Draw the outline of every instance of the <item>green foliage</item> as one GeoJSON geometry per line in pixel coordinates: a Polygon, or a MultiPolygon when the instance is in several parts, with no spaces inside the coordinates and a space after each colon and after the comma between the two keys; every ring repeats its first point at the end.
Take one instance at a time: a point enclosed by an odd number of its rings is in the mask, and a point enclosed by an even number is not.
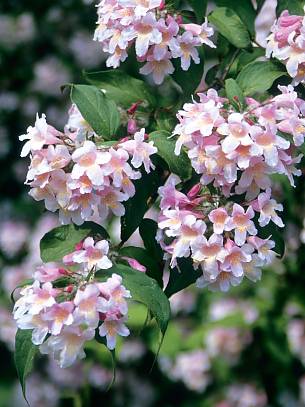
{"type": "Polygon", "coordinates": [[[237,83],[234,79],[230,78],[225,81],[225,86],[226,94],[231,103],[237,111],[241,110],[244,107],[245,103],[243,92],[237,83]]]}
{"type": "Polygon", "coordinates": [[[216,0],[216,2],[217,6],[222,7],[227,7],[232,9],[239,16],[243,23],[244,23],[251,34],[253,36],[255,32],[254,23],[256,17],[256,13],[255,11],[251,0],[216,0]]]}
{"type": "Polygon", "coordinates": [[[135,195],[127,201],[124,202],[125,212],[121,219],[121,239],[123,242],[127,241],[140,224],[149,207],[154,201],[156,198],[157,191],[159,187],[163,182],[162,175],[163,177],[162,171],[158,166],[156,169],[148,174],[143,173],[141,179],[135,181],[134,183],[136,191],[135,195]]]}
{"type": "Polygon", "coordinates": [[[282,66],[274,63],[270,61],[258,61],[250,63],[244,67],[238,75],[236,80],[238,84],[243,91],[246,96],[252,95],[260,92],[264,92],[270,88],[275,80],[282,76],[287,75],[282,66]]]}
{"type": "Polygon", "coordinates": [[[171,137],[171,133],[163,130],[153,132],[149,135],[149,139],[153,141],[158,150],[157,154],[163,159],[165,160],[171,172],[180,176],[182,180],[187,180],[191,177],[192,173],[192,169],[190,161],[186,153],[183,150],[180,155],[176,156],[174,152],[175,146],[175,139],[171,137]]]}
{"type": "Polygon", "coordinates": [[[303,15],[304,11],[303,8],[305,4],[305,0],[278,0],[277,3],[276,13],[278,17],[284,10],[288,10],[290,14],[301,15],[303,15]]]}
{"type": "Polygon", "coordinates": [[[137,260],[141,264],[146,267],[146,275],[156,280],[161,288],[163,287],[163,279],[162,281],[163,274],[163,270],[158,263],[156,258],[152,256],[147,250],[140,247],[128,246],[130,247],[124,247],[120,249],[119,254],[120,256],[129,257],[137,260]]]}
{"type": "Polygon", "coordinates": [[[202,22],[203,19],[205,15],[208,1],[206,0],[189,0],[189,2],[195,13],[198,23],[202,22]]]}
{"type": "Polygon", "coordinates": [[[134,103],[140,101],[147,105],[154,106],[156,105],[156,99],[154,90],[147,84],[144,81],[134,78],[126,73],[119,70],[108,70],[110,71],[86,72],[84,74],[88,82],[97,87],[106,91],[107,97],[123,107],[128,108],[134,103]]]}
{"type": "Polygon", "coordinates": [[[51,230],[51,231],[45,234],[41,240],[40,247],[41,258],[44,263],[51,262],[61,261],[64,256],[74,251],[75,249],[75,245],[84,239],[89,236],[96,236],[105,239],[109,238],[109,235],[103,227],[93,222],[86,222],[79,226],[72,224],[60,226],[51,230]]]}
{"type": "Polygon", "coordinates": [[[208,18],[209,20],[226,39],[237,48],[248,48],[251,44],[250,37],[247,28],[240,18],[232,9],[225,7],[219,7],[214,9],[208,18]]]}
{"type": "Polygon", "coordinates": [[[109,99],[102,91],[94,86],[84,85],[76,85],[72,84],[71,87],[71,94],[70,94],[72,102],[75,103],[84,118],[97,134],[106,140],[113,140],[120,125],[120,115],[114,101],[109,99]]]}
{"type": "Polygon", "coordinates": [[[196,270],[194,268],[192,262],[190,258],[182,258],[177,260],[178,266],[170,270],[170,275],[168,284],[165,290],[165,294],[169,297],[194,283],[202,274],[202,272],[200,269],[196,270]]]}
{"type": "Polygon", "coordinates": [[[26,400],[26,379],[30,372],[32,371],[34,358],[37,351],[37,346],[33,345],[32,340],[32,330],[22,330],[18,329],[16,334],[15,341],[15,353],[14,357],[15,361],[15,365],[22,389],[23,395],[26,400]]]}
{"type": "Polygon", "coordinates": [[[124,286],[131,292],[133,300],[143,303],[148,309],[150,313],[154,316],[163,336],[166,331],[170,317],[170,305],[168,299],[156,281],[143,273],[121,264],[118,264],[106,271],[100,270],[95,276],[102,278],[109,275],[109,277],[112,273],[116,273],[122,276],[124,286]]]}
{"type": "Polygon", "coordinates": [[[144,219],[143,219],[139,227],[139,232],[142,239],[145,247],[150,254],[152,256],[159,262],[163,262],[163,252],[160,246],[157,242],[156,240],[156,236],[158,228],[158,224],[154,221],[151,219],[146,218],[144,219]]]}

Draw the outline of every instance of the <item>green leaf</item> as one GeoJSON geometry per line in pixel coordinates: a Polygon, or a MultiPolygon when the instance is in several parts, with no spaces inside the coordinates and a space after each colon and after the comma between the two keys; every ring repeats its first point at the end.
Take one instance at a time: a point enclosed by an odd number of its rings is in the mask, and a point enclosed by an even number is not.
{"type": "Polygon", "coordinates": [[[255,61],[245,66],[238,75],[236,80],[240,87],[243,91],[245,95],[252,95],[256,93],[260,93],[264,92],[270,88],[275,80],[283,75],[287,75],[286,71],[282,71],[282,66],[275,64],[270,61],[255,61]]]}
{"type": "Polygon", "coordinates": [[[153,171],[148,174],[143,173],[141,179],[134,181],[136,192],[134,196],[124,203],[125,210],[125,214],[121,219],[121,239],[123,242],[127,241],[140,224],[151,203],[155,200],[158,188],[163,182],[162,177],[162,173],[159,167],[158,167],[153,171]]]}
{"type": "Polygon", "coordinates": [[[195,64],[192,60],[190,68],[186,71],[181,69],[180,60],[176,59],[172,61],[175,67],[175,71],[172,76],[175,82],[180,86],[182,93],[183,97],[183,101],[187,101],[194,94],[201,82],[204,70],[204,54],[203,47],[198,48],[200,58],[200,64],[195,64]]]}
{"type": "Polygon", "coordinates": [[[161,268],[158,263],[156,258],[150,255],[150,254],[146,249],[139,247],[129,246],[131,247],[124,247],[120,249],[119,254],[120,256],[124,256],[132,258],[137,260],[141,264],[146,267],[146,273],[149,277],[153,278],[157,281],[161,288],[163,287],[163,281],[162,277],[163,271],[163,267],[161,268]]]}
{"type": "Polygon", "coordinates": [[[242,21],[246,26],[251,34],[254,35],[255,32],[254,23],[256,17],[256,13],[252,4],[251,0],[216,0],[216,2],[217,6],[222,7],[226,7],[230,8],[235,11],[242,21]]]}
{"type": "Polygon", "coordinates": [[[165,290],[165,294],[169,297],[178,292],[182,290],[192,284],[202,275],[202,271],[199,269],[195,270],[192,263],[191,259],[182,258],[178,260],[178,266],[171,270],[170,271],[170,275],[168,284],[165,290]]]}
{"type": "Polygon", "coordinates": [[[234,79],[230,78],[225,81],[225,86],[226,94],[231,103],[236,110],[239,111],[244,107],[245,103],[243,92],[237,83],[234,79]]]}
{"type": "Polygon", "coordinates": [[[71,84],[71,101],[76,104],[82,115],[97,134],[107,140],[111,140],[115,138],[115,135],[120,125],[120,115],[118,110],[114,101],[107,98],[102,91],[94,86],[84,85],[77,85],[71,84]]]}
{"type": "Polygon", "coordinates": [[[242,69],[247,65],[252,62],[256,60],[256,59],[265,55],[265,51],[263,48],[255,47],[257,48],[253,48],[251,51],[241,50],[241,51],[234,61],[229,70],[228,74],[235,77],[240,71],[242,69]]]}
{"type": "Polygon", "coordinates": [[[154,317],[163,335],[165,334],[170,317],[170,305],[168,299],[156,281],[143,273],[121,264],[118,264],[106,271],[100,271],[95,275],[98,277],[109,276],[113,273],[116,273],[122,276],[124,286],[131,292],[132,298],[134,300],[144,304],[154,317]]]}
{"type": "Polygon", "coordinates": [[[175,138],[168,138],[172,136],[169,132],[160,130],[153,132],[149,135],[149,139],[153,141],[158,150],[157,154],[166,162],[171,172],[180,176],[182,180],[187,180],[191,177],[192,173],[192,169],[190,161],[187,155],[184,151],[181,151],[180,155],[176,156],[174,152],[175,146],[175,138]]]}
{"type": "Polygon", "coordinates": [[[206,0],[189,0],[189,2],[191,6],[195,13],[198,23],[200,23],[202,22],[205,15],[208,1],[206,0]]]}
{"type": "Polygon", "coordinates": [[[284,10],[288,10],[290,14],[300,15],[303,16],[304,12],[303,8],[305,4],[305,0],[278,0],[277,2],[276,15],[279,16],[284,10]]]}
{"type": "Polygon", "coordinates": [[[156,106],[156,100],[153,89],[143,81],[132,77],[124,72],[117,70],[108,70],[110,71],[85,72],[84,75],[87,81],[97,87],[106,91],[106,95],[120,105],[128,109],[133,103],[140,101],[152,106],[156,106]]]}
{"type": "Polygon", "coordinates": [[[154,220],[146,218],[144,219],[143,219],[139,227],[139,232],[142,239],[145,247],[152,257],[153,256],[158,262],[162,263],[163,261],[163,252],[160,246],[157,242],[156,240],[156,236],[158,228],[158,225],[154,220]]]}
{"type": "Polygon", "coordinates": [[[165,110],[156,110],[155,117],[156,121],[158,130],[164,130],[170,132],[172,132],[174,128],[177,123],[177,120],[175,115],[173,112],[169,112],[165,110]]]}
{"type": "Polygon", "coordinates": [[[24,398],[26,399],[26,379],[30,372],[32,371],[34,358],[37,351],[37,347],[32,342],[32,330],[22,330],[18,329],[16,334],[15,341],[15,352],[14,356],[16,369],[21,385],[24,398]]]}
{"type": "Polygon", "coordinates": [[[224,7],[218,7],[209,15],[208,19],[226,39],[236,47],[239,48],[248,48],[251,44],[250,37],[247,28],[241,20],[239,16],[232,10],[228,8],[224,7]]]}
{"type": "Polygon", "coordinates": [[[79,226],[72,224],[60,226],[53,229],[44,235],[40,243],[40,252],[42,261],[46,263],[51,262],[61,261],[64,256],[74,251],[76,245],[82,240],[89,236],[98,237],[105,239],[109,238],[109,235],[103,227],[93,222],[86,222],[79,226]]]}

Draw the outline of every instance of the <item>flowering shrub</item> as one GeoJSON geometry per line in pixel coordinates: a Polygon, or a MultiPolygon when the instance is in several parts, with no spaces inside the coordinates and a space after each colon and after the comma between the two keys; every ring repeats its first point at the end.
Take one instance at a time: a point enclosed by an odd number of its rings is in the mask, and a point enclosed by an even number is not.
{"type": "MultiPolygon", "coordinates": [[[[21,157],[31,156],[25,183],[30,187],[29,195],[37,201],[43,201],[46,210],[58,213],[59,226],[47,232],[40,241],[40,256],[43,263],[33,270],[31,279],[17,285],[12,295],[15,300],[13,315],[17,325],[15,360],[24,396],[26,379],[38,350],[64,368],[77,364],[87,354],[105,345],[114,359],[116,345],[129,347],[118,338],[135,334],[133,318],[128,318],[133,304],[139,302],[147,308],[145,327],[151,326],[156,334],[148,336],[149,346],[156,356],[160,351],[159,368],[172,381],[181,381],[187,389],[201,394],[213,384],[213,361],[219,354],[230,369],[237,365],[240,355],[252,342],[251,326],[259,317],[256,311],[247,306],[249,313],[242,313],[240,326],[226,327],[212,326],[214,316],[208,316],[209,330],[199,337],[196,326],[174,327],[174,338],[181,348],[181,354],[162,354],[162,342],[165,347],[171,307],[174,314],[198,312],[200,307],[193,298],[184,298],[184,290],[195,282],[197,287],[226,292],[247,279],[256,283],[262,278],[262,270],[284,255],[283,221],[279,213],[287,210],[280,200],[278,178],[288,190],[296,185],[295,177],[300,176],[305,130],[305,95],[300,81],[303,61],[294,55],[295,48],[302,39],[302,18],[283,12],[274,27],[267,46],[267,59],[262,57],[265,51],[255,42],[254,19],[262,5],[232,8],[229,1],[219,1],[206,18],[206,8],[201,1],[171,2],[148,0],[102,0],[98,6],[98,25],[93,38],[102,43],[102,50],[109,54],[106,66],[116,68],[130,56],[120,70],[84,72],[85,84],[63,84],[63,90],[69,90],[72,106],[62,132],[47,123],[45,114],[37,114],[36,121],[19,139],[23,142],[21,157]],[[209,51],[217,64],[209,69],[204,69],[203,45],[216,49],[209,51]],[[139,69],[124,70],[131,58],[133,44],[137,61],[145,64],[139,69]],[[152,76],[145,82],[137,73],[152,76]],[[291,85],[285,69],[294,79],[291,85]],[[113,230],[118,224],[121,236],[113,230]]],[[[213,399],[214,405],[234,405],[241,400],[250,398],[249,405],[266,405],[266,395],[250,382],[228,387],[227,400],[213,399]]],[[[243,302],[233,305],[233,312],[243,310],[243,302]]],[[[125,349],[120,355],[122,363],[130,357],[125,349]]],[[[108,381],[110,373],[97,371],[108,381]]],[[[135,343],[135,350],[144,353],[140,345],[135,343]]],[[[269,401],[273,403],[273,394],[267,394],[269,401]]]]}

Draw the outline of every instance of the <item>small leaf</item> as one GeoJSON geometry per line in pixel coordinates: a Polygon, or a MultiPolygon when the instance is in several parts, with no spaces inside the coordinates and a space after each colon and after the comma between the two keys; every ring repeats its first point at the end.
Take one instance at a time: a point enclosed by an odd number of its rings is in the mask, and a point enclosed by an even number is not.
{"type": "Polygon", "coordinates": [[[132,104],[141,100],[152,106],[156,106],[156,100],[153,89],[143,81],[132,77],[124,72],[117,70],[108,70],[110,71],[85,72],[84,75],[87,81],[97,87],[106,91],[106,95],[120,105],[126,108],[130,107],[132,104]]]}
{"type": "Polygon", "coordinates": [[[26,399],[26,379],[30,372],[32,371],[34,358],[37,351],[37,347],[32,342],[32,330],[22,330],[18,329],[16,334],[15,341],[15,354],[14,356],[16,369],[21,385],[24,398],[26,399]]]}
{"type": "Polygon", "coordinates": [[[252,95],[259,92],[260,93],[264,92],[270,88],[275,80],[283,75],[287,75],[285,70],[284,72],[281,66],[277,65],[270,61],[255,61],[245,66],[238,75],[236,80],[238,84],[243,91],[245,95],[252,95]]]}
{"type": "Polygon", "coordinates": [[[72,224],[60,226],[53,229],[44,235],[40,243],[40,252],[42,261],[46,263],[51,262],[61,261],[64,256],[74,251],[75,249],[75,245],[84,239],[89,236],[96,236],[105,239],[109,238],[108,234],[103,227],[93,222],[85,222],[83,225],[79,226],[72,224]]]}
{"type": "Polygon", "coordinates": [[[160,267],[156,259],[152,256],[150,254],[146,249],[139,247],[129,246],[131,247],[124,247],[120,249],[119,254],[120,256],[124,256],[136,259],[139,263],[146,267],[146,274],[157,281],[161,288],[163,287],[163,268],[160,267]]]}
{"type": "Polygon", "coordinates": [[[111,140],[115,138],[115,135],[120,125],[120,115],[118,110],[114,101],[107,98],[102,91],[94,86],[82,85],[77,85],[71,84],[71,99],[73,103],[75,103],[84,118],[98,135],[107,140],[111,140]]]}
{"type": "Polygon", "coordinates": [[[182,258],[178,260],[178,266],[171,270],[170,271],[170,275],[168,284],[165,290],[165,294],[169,297],[196,282],[197,279],[202,275],[202,271],[199,269],[195,270],[191,260],[186,258],[182,258]]]}
{"type": "Polygon", "coordinates": [[[163,335],[165,334],[170,317],[170,307],[168,299],[156,281],[143,273],[121,264],[117,264],[112,268],[106,271],[100,271],[95,275],[98,277],[108,276],[116,273],[122,276],[123,284],[131,293],[133,300],[143,303],[153,315],[163,335]]]}
{"type": "Polygon", "coordinates": [[[176,116],[172,112],[168,112],[164,110],[157,110],[155,114],[155,117],[157,125],[157,129],[160,130],[164,130],[170,132],[172,132],[177,122],[176,116]]]}
{"type": "Polygon", "coordinates": [[[153,141],[158,150],[157,154],[163,159],[165,160],[171,172],[180,176],[182,180],[187,180],[191,177],[192,173],[192,169],[190,161],[187,155],[184,151],[181,151],[180,155],[176,156],[174,152],[175,146],[175,138],[168,138],[172,135],[168,132],[161,130],[153,132],[149,135],[149,139],[153,141]]]}
{"type": "Polygon", "coordinates": [[[156,198],[157,191],[159,186],[162,185],[162,173],[159,167],[158,167],[153,171],[148,174],[143,173],[141,179],[135,181],[134,183],[136,190],[136,192],[134,196],[124,203],[125,210],[125,214],[121,219],[121,239],[123,242],[127,241],[140,224],[143,218],[149,207],[149,203],[153,203],[156,198]]]}
{"type": "Polygon", "coordinates": [[[279,16],[284,10],[288,10],[290,14],[299,15],[303,16],[304,12],[303,8],[305,4],[305,0],[278,0],[277,2],[276,15],[279,16]]]}
{"type": "Polygon", "coordinates": [[[232,43],[235,47],[240,48],[248,48],[251,44],[250,37],[247,28],[235,12],[229,8],[223,7],[218,7],[209,15],[208,19],[228,41],[232,43]]]}
{"type": "Polygon", "coordinates": [[[139,227],[139,232],[142,239],[145,247],[150,254],[152,256],[156,258],[157,262],[163,262],[163,252],[160,246],[157,242],[156,240],[156,236],[158,228],[158,225],[154,220],[146,218],[144,219],[143,219],[139,227]]]}
{"type": "Polygon", "coordinates": [[[237,83],[234,79],[230,78],[225,81],[225,86],[226,94],[231,103],[237,111],[238,111],[244,107],[245,103],[243,92],[237,83]]]}

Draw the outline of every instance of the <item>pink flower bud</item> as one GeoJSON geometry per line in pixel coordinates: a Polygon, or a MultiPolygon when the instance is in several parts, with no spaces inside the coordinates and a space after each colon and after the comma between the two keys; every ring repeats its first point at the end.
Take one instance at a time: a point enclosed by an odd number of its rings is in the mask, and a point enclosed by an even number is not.
{"type": "Polygon", "coordinates": [[[142,272],[146,272],[146,267],[139,263],[136,259],[127,257],[122,257],[122,259],[126,260],[128,262],[129,266],[137,270],[142,272]]]}
{"type": "Polygon", "coordinates": [[[127,130],[129,134],[133,134],[136,133],[137,129],[137,123],[135,119],[129,119],[128,121],[127,130]]]}
{"type": "Polygon", "coordinates": [[[176,18],[176,20],[177,24],[181,25],[183,22],[182,16],[180,15],[179,14],[176,18]]]}
{"type": "Polygon", "coordinates": [[[162,1],[159,7],[159,10],[163,10],[165,6],[165,1],[163,0],[162,1]]]}
{"type": "Polygon", "coordinates": [[[83,241],[81,241],[75,245],[75,250],[81,250],[83,247],[83,241]]]}
{"type": "Polygon", "coordinates": [[[202,187],[201,183],[198,183],[196,184],[189,190],[187,194],[188,198],[192,199],[193,198],[197,196],[200,191],[202,187]]]}

